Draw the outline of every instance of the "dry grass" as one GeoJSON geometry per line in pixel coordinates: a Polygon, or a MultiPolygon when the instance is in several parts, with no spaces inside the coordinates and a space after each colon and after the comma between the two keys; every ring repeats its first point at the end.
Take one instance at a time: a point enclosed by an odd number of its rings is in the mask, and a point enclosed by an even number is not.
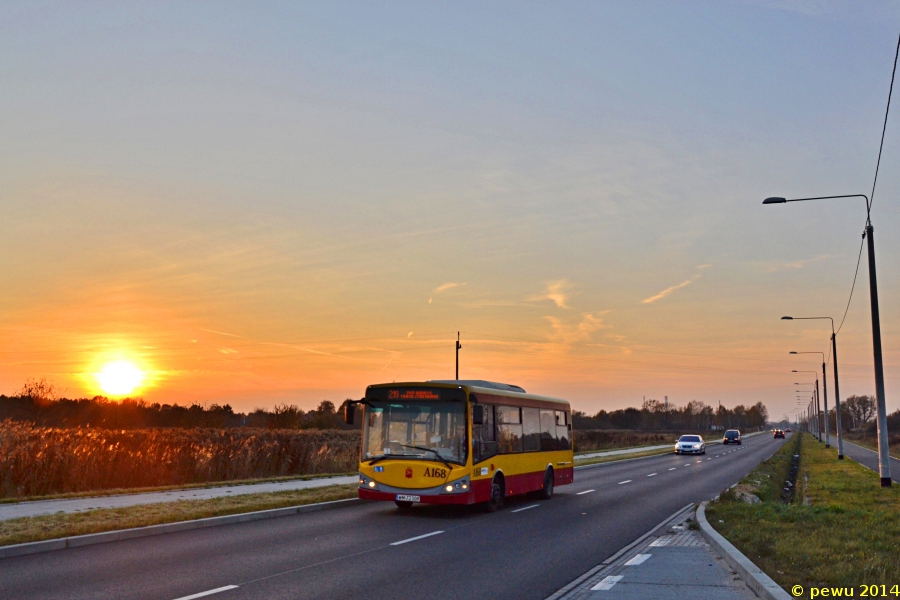
{"type": "Polygon", "coordinates": [[[627,430],[574,430],[573,435],[575,452],[581,452],[598,451],[657,445],[671,443],[674,448],[674,443],[680,434],[668,432],[647,432],[627,430]]]}
{"type": "Polygon", "coordinates": [[[90,428],[63,429],[38,427],[4,420],[0,425],[0,498],[20,498],[104,490],[123,490],[302,475],[355,472],[358,460],[359,432],[330,430],[201,429],[159,429],[113,430],[90,428]]]}
{"type": "Polygon", "coordinates": [[[0,521],[0,545],[7,545],[175,522],[323,502],[357,497],[357,485],[348,485],[268,493],[240,495],[204,500],[180,501],[111,509],[100,509],[78,513],[65,513],[0,521]]]}

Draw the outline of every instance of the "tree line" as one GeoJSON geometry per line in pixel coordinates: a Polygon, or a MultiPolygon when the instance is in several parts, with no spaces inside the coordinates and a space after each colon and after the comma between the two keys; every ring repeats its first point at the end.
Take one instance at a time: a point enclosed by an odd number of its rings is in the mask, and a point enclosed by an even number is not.
{"type": "Polygon", "coordinates": [[[768,420],[768,410],[761,401],[751,406],[738,405],[730,409],[720,405],[716,408],[695,400],[682,407],[653,399],[646,399],[640,409],[628,408],[611,411],[601,410],[592,417],[581,411],[573,411],[573,424],[576,429],[622,429],[652,431],[702,431],[728,429],[743,429],[747,430],[765,427],[768,420]]]}
{"type": "Polygon", "coordinates": [[[305,411],[294,404],[280,404],[269,410],[258,408],[249,413],[235,412],[229,404],[191,405],[148,403],[139,398],[112,400],[102,396],[77,399],[59,397],[55,385],[45,380],[29,380],[14,396],[0,395],[0,422],[6,419],[27,422],[46,427],[98,427],[112,429],[135,429],[152,427],[213,428],[252,427],[270,429],[357,429],[342,422],[343,406],[348,400],[337,407],[330,400],[323,400],[316,409],[305,411]]]}

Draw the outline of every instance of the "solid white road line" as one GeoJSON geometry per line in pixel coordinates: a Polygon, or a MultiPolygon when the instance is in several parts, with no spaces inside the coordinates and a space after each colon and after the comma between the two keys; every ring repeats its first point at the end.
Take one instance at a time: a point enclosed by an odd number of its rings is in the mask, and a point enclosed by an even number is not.
{"type": "Polygon", "coordinates": [[[592,591],[602,591],[609,590],[618,582],[625,576],[619,575],[617,576],[608,576],[591,588],[592,591]]]}
{"type": "Polygon", "coordinates": [[[626,481],[619,482],[618,485],[626,484],[632,481],[633,480],[624,480],[626,481]]]}
{"type": "Polygon", "coordinates": [[[668,471],[676,470],[676,468],[674,467],[667,470],[670,470],[668,471]]]}
{"type": "Polygon", "coordinates": [[[647,476],[647,477],[651,477],[656,475],[659,473],[652,473],[648,475],[647,476]]]}
{"type": "Polygon", "coordinates": [[[579,492],[575,495],[581,495],[593,492],[596,490],[594,489],[589,489],[591,490],[587,490],[580,492],[579,492]]]}
{"type": "Polygon", "coordinates": [[[202,592],[187,596],[181,597],[175,600],[192,600],[204,597],[226,591],[240,587],[236,585],[229,585],[226,586],[202,592]]]}
{"type": "Polygon", "coordinates": [[[418,536],[395,542],[389,544],[392,546],[396,546],[419,540],[425,538],[444,533],[444,531],[440,530],[418,536]]]}
{"type": "Polygon", "coordinates": [[[626,566],[634,566],[639,565],[649,559],[653,555],[649,554],[638,554],[624,564],[626,566]]]}
{"type": "Polygon", "coordinates": [[[533,505],[531,505],[521,508],[511,511],[511,513],[515,513],[531,509],[540,506],[537,504],[533,505]]]}

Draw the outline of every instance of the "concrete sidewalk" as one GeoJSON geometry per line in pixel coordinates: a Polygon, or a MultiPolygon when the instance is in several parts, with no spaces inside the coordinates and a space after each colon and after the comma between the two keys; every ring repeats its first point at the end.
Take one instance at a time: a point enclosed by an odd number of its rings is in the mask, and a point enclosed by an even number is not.
{"type": "Polygon", "coordinates": [[[301,480],[292,480],[266,483],[224,486],[132,494],[52,500],[33,501],[9,504],[0,504],[0,520],[47,515],[61,512],[72,513],[104,508],[118,508],[157,503],[174,502],[182,500],[200,500],[227,496],[308,489],[336,485],[354,484],[359,478],[355,476],[330,477],[301,480]]]}
{"type": "Polygon", "coordinates": [[[658,530],[601,568],[596,570],[570,588],[549,597],[553,600],[642,600],[650,598],[658,600],[756,600],[757,596],[744,583],[722,558],[716,554],[698,532],[689,529],[688,518],[694,519],[694,511],[689,511],[664,528],[658,530]]]}

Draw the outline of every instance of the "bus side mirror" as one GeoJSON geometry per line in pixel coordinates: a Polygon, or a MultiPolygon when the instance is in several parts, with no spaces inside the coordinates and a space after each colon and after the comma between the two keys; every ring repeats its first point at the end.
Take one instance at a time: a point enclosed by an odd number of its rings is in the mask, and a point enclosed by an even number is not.
{"type": "Polygon", "coordinates": [[[477,404],[472,406],[472,421],[474,425],[482,425],[484,422],[484,405],[477,404]]]}
{"type": "Polygon", "coordinates": [[[344,419],[345,423],[349,425],[353,425],[355,420],[356,406],[357,405],[349,403],[344,406],[344,419]]]}

